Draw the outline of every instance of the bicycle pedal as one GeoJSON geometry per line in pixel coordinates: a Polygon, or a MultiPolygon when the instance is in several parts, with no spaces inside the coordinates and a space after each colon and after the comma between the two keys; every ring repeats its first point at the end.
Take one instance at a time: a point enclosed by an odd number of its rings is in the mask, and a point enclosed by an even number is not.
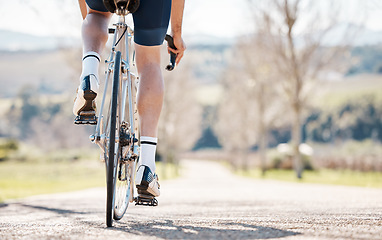
{"type": "Polygon", "coordinates": [[[87,113],[83,114],[85,112],[81,112],[81,115],[76,116],[74,123],[78,125],[85,125],[83,124],[96,125],[97,123],[97,117],[95,115],[94,111],[92,111],[93,113],[92,115],[87,113]]]}
{"type": "Polygon", "coordinates": [[[156,198],[152,196],[146,195],[137,195],[139,196],[135,198],[135,200],[136,204],[134,205],[151,206],[157,206],[158,204],[158,202],[156,198]]]}

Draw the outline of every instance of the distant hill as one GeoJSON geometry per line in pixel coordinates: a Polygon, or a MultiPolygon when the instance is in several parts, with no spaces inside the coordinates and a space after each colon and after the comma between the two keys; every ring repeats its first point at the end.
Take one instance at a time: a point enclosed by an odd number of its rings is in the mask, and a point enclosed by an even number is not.
{"type": "Polygon", "coordinates": [[[11,98],[16,96],[22,88],[32,88],[42,94],[61,94],[66,92],[74,94],[78,83],[79,70],[71,66],[71,62],[77,61],[80,68],[81,52],[77,58],[68,51],[60,50],[46,51],[32,51],[4,52],[0,53],[0,98],[11,98]]]}
{"type": "Polygon", "coordinates": [[[381,44],[382,42],[382,31],[374,31],[366,29],[362,29],[364,30],[361,30],[359,35],[360,36],[356,37],[355,44],[353,44],[357,46],[374,45],[381,44]]]}
{"type": "Polygon", "coordinates": [[[197,34],[193,35],[185,35],[184,37],[185,43],[186,41],[187,46],[191,47],[206,46],[231,46],[236,42],[236,38],[234,36],[224,37],[217,37],[212,35],[200,34],[201,35],[197,34]]]}
{"type": "MultiPolygon", "coordinates": [[[[0,29],[0,51],[25,51],[48,50],[76,46],[81,46],[81,40],[77,38],[69,37],[39,36],[18,32],[0,29]]],[[[325,45],[336,45],[339,41],[343,40],[344,33],[349,30],[356,33],[353,37],[352,41],[352,45],[357,46],[374,45],[382,43],[382,31],[375,31],[362,27],[347,23],[343,23],[331,29],[324,41],[325,45]]],[[[241,36],[235,36],[227,35],[227,37],[221,37],[205,34],[195,34],[193,35],[188,35],[184,36],[187,46],[194,48],[210,46],[210,47],[223,46],[231,46],[235,44],[237,38],[241,36]]]]}
{"type": "Polygon", "coordinates": [[[345,41],[351,45],[355,47],[382,44],[382,31],[377,31],[371,30],[363,26],[359,26],[354,24],[348,23],[340,23],[334,27],[329,31],[324,39],[324,44],[328,46],[333,46],[337,45],[342,42],[345,41]]]}
{"type": "Polygon", "coordinates": [[[39,36],[6,30],[0,30],[0,51],[9,51],[13,52],[20,51],[27,51],[48,50],[52,50],[64,47],[76,46],[81,44],[81,40],[73,38],[67,37],[69,38],[58,37],[50,36],[52,37],[43,36],[39,36]]]}
{"type": "MultiPolygon", "coordinates": [[[[4,30],[0,30],[0,82],[2,87],[0,90],[0,97],[10,97],[15,96],[21,87],[27,84],[37,86],[39,90],[44,92],[59,93],[75,88],[80,70],[81,48],[81,40],[74,38],[46,37],[32,35],[4,30]],[[78,52],[78,56],[73,56],[69,50],[78,52]],[[68,83],[74,80],[74,86],[68,83]],[[72,50],[74,45],[77,50],[72,50]],[[72,57],[72,61],[67,59],[72,57]]],[[[228,36],[224,38],[205,34],[203,35],[186,35],[184,38],[188,48],[184,60],[185,64],[187,60],[192,66],[192,74],[197,81],[204,84],[213,84],[218,82],[231,58],[232,54],[232,47],[235,43],[237,38],[233,36],[228,36]]],[[[378,45],[382,45],[382,32],[377,32],[366,29],[360,29],[358,36],[354,42],[356,46],[353,48],[352,55],[355,64],[351,66],[347,74],[350,75],[356,75],[360,73],[382,73],[382,50],[378,45]]],[[[332,31],[330,40],[336,40],[335,34],[339,35],[345,31],[346,24],[340,25],[332,31]]]]}

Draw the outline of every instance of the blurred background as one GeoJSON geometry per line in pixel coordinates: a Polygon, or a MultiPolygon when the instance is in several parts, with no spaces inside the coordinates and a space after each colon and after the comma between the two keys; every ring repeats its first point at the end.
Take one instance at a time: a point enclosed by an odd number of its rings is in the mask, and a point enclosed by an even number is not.
{"type": "MultiPolygon", "coordinates": [[[[382,187],[382,3],[377,0],[236,0],[186,1],[183,31],[187,49],[185,57],[174,72],[165,72],[166,93],[159,131],[158,159],[163,178],[177,177],[179,160],[183,158],[221,161],[239,174],[254,177],[267,177],[290,180],[298,179],[332,183],[382,187]]],[[[104,164],[98,161],[100,150],[87,139],[94,128],[74,125],[71,110],[81,70],[81,17],[77,1],[22,0],[1,1],[0,8],[0,200],[41,193],[69,190],[104,185],[104,164]]],[[[163,46],[163,69],[167,63],[168,56],[163,46]]],[[[102,55],[104,59],[108,56],[108,46],[102,55]]]]}

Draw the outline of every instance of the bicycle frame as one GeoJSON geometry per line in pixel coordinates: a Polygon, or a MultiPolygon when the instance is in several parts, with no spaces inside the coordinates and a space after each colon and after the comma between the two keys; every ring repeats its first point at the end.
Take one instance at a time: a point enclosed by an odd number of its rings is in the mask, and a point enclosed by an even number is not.
{"type": "MultiPolygon", "coordinates": [[[[98,121],[96,127],[94,135],[90,136],[90,140],[99,146],[102,152],[101,156],[104,156],[106,150],[103,143],[107,139],[102,128],[105,120],[104,112],[106,96],[107,96],[109,83],[114,70],[114,58],[117,51],[122,53],[120,88],[122,93],[119,97],[120,107],[119,105],[118,115],[120,121],[125,120],[126,106],[126,101],[127,101],[130,119],[128,121],[131,136],[132,136],[130,143],[124,150],[121,157],[123,159],[127,159],[127,161],[134,161],[129,165],[131,172],[135,173],[136,161],[138,158],[140,149],[135,140],[138,133],[138,117],[134,107],[136,103],[136,92],[139,80],[136,74],[134,59],[134,54],[132,40],[134,32],[132,28],[125,23],[125,15],[120,14],[118,23],[114,24],[115,28],[114,32],[112,49],[109,57],[105,62],[107,65],[103,96],[98,117],[98,121]]],[[[129,202],[134,202],[134,190],[135,174],[130,174],[130,183],[132,184],[130,188],[129,202]]],[[[116,139],[115,152],[119,147],[119,135],[116,139]]]]}

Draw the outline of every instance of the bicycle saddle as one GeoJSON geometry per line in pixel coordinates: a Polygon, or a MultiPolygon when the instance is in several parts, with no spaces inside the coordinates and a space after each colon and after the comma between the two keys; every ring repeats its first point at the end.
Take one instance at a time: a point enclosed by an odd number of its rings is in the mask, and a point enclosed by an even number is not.
{"type": "Polygon", "coordinates": [[[116,9],[127,9],[130,13],[134,13],[138,8],[140,3],[140,0],[103,0],[103,2],[105,6],[110,12],[115,13],[116,11],[116,9]]]}

